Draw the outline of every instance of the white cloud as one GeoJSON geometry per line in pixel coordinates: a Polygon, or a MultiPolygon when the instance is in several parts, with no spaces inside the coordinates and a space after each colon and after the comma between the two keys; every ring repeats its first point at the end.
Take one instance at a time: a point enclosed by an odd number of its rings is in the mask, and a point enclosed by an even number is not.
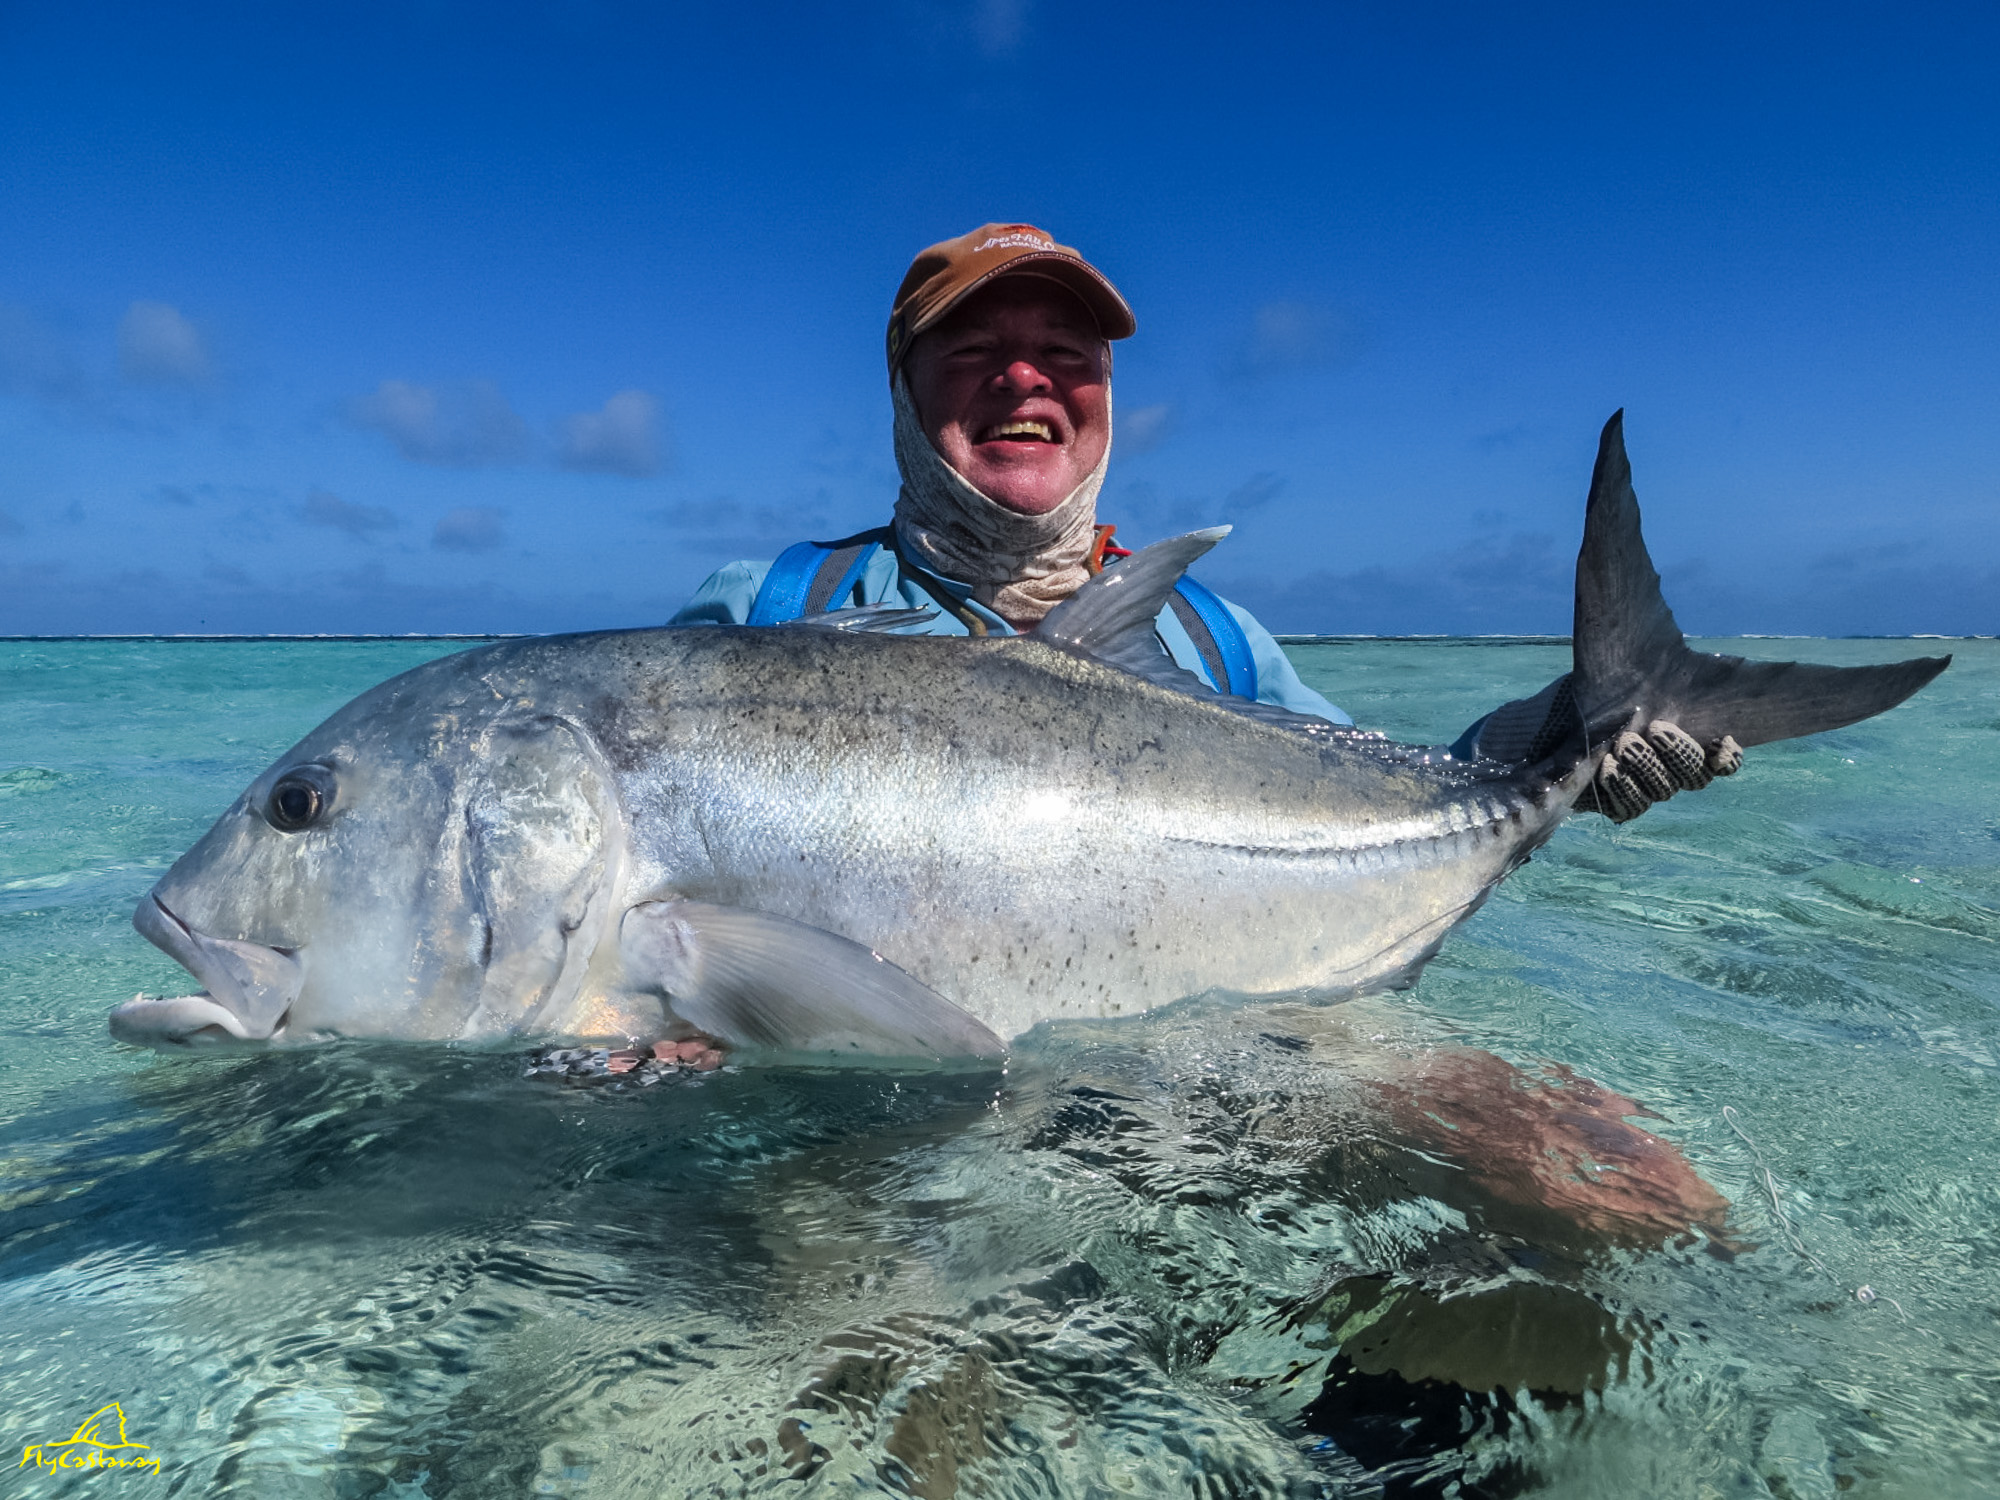
{"type": "Polygon", "coordinates": [[[527,427],[492,382],[474,381],[436,388],[388,378],[371,395],[350,401],[346,414],[357,425],[382,432],[394,443],[404,458],[417,462],[465,467],[500,464],[521,460],[527,453],[527,427]]]}
{"type": "MultiPolygon", "coordinates": [[[[1482,634],[1500,632],[1559,632],[1569,625],[1573,575],[1568,553],[1547,535],[1517,533],[1502,537],[1488,536],[1396,566],[1370,565],[1345,573],[1321,572],[1288,580],[1219,576],[1210,585],[1253,610],[1270,629],[1325,632],[1482,634]]],[[[1438,724],[1435,731],[1448,739],[1458,726],[1438,724]]]]}
{"type": "Polygon", "coordinates": [[[134,300],[121,321],[118,332],[120,374],[127,380],[136,383],[169,385],[202,384],[210,375],[210,360],[198,330],[180,311],[166,303],[134,300]]]}
{"type": "Polygon", "coordinates": [[[646,512],[648,519],[682,533],[795,539],[826,524],[827,512],[823,497],[792,504],[747,507],[727,495],[707,501],[685,501],[646,512]]]}
{"type": "Polygon", "coordinates": [[[359,539],[371,532],[393,529],[399,524],[396,515],[386,508],[346,501],[328,491],[316,490],[310,493],[306,502],[299,512],[300,519],[308,523],[341,530],[359,539]]]}
{"type": "Polygon", "coordinates": [[[1343,362],[1359,353],[1360,337],[1351,320],[1328,308],[1297,301],[1273,301],[1256,308],[1249,329],[1226,361],[1223,372],[1226,380],[1245,381],[1343,362]]]}
{"type": "Polygon", "coordinates": [[[1164,440],[1172,426],[1173,410],[1171,404],[1161,403],[1118,412],[1115,419],[1115,445],[1125,456],[1133,456],[1156,449],[1164,440]]]}
{"type": "Polygon", "coordinates": [[[1223,498],[1222,507],[1226,513],[1241,513],[1256,510],[1271,502],[1283,491],[1286,481],[1282,476],[1270,471],[1255,473],[1223,498]]]}
{"type": "Polygon", "coordinates": [[[630,389],[611,396],[600,411],[572,414],[559,424],[560,449],[559,460],[563,468],[643,477],[660,471],[664,464],[659,401],[644,390],[630,389]]]}
{"type": "Polygon", "coordinates": [[[502,512],[492,507],[468,507],[453,510],[439,519],[434,529],[432,545],[438,549],[469,552],[482,552],[497,549],[505,538],[501,522],[502,512]]]}

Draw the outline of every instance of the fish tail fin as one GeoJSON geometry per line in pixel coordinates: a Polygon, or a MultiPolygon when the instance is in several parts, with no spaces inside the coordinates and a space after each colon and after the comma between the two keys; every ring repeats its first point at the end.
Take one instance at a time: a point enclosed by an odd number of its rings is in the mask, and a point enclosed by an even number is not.
{"type": "Polygon", "coordinates": [[[1671,720],[1704,746],[1729,736],[1744,747],[1835,729],[1883,712],[1905,700],[1944,670],[1951,657],[1919,658],[1892,664],[1845,668],[1794,662],[1762,662],[1690,651],[1660,590],[1660,580],[1641,535],[1639,510],[1623,440],[1621,410],[1605,424],[1595,465],[1576,577],[1571,690],[1586,749],[1594,749],[1634,721],[1671,720]]]}

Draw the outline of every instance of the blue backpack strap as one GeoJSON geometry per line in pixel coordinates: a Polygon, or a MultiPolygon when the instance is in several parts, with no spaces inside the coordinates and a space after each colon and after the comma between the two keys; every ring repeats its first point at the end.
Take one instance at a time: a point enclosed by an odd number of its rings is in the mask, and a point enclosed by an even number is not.
{"type": "Polygon", "coordinates": [[[829,550],[814,575],[806,595],[803,615],[809,617],[844,607],[874,554],[886,541],[889,531],[886,527],[872,529],[835,543],[827,544],[829,550]]]}
{"type": "Polygon", "coordinates": [[[785,550],[768,570],[746,623],[757,626],[780,624],[801,617],[810,582],[831,550],[814,542],[801,542],[785,550]]]}
{"type": "Polygon", "coordinates": [[[1201,659],[1205,673],[1217,691],[1252,700],[1257,697],[1258,681],[1254,657],[1246,632],[1218,595],[1191,578],[1183,576],[1168,601],[1175,615],[1192,640],[1201,659]]]}
{"type": "Polygon", "coordinates": [[[887,528],[876,528],[833,543],[801,542],[785,550],[769,569],[746,622],[751,625],[775,625],[829,611],[855,587],[872,556],[887,536],[887,528]]]}

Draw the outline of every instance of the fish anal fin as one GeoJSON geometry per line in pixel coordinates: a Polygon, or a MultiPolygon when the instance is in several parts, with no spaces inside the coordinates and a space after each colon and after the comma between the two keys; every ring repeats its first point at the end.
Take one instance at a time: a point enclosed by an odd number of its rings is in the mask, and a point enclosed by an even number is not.
{"type": "Polygon", "coordinates": [[[630,986],[664,992],[676,1016],[729,1046],[853,1059],[927,1058],[998,1058],[1005,1044],[980,1021],[859,943],[809,925],[767,913],[694,901],[664,900],[639,904],[626,911],[620,930],[620,955],[630,986]]]}

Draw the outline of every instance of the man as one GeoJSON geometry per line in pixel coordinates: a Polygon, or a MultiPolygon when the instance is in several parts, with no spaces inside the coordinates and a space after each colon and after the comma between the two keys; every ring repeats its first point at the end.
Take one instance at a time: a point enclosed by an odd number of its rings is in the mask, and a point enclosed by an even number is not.
{"type": "MultiPolygon", "coordinates": [[[[903,482],[891,526],[826,548],[793,548],[777,566],[738,561],[710,577],[674,622],[767,623],[854,604],[886,603],[935,608],[939,616],[924,629],[936,634],[1004,634],[1028,630],[1120,550],[1108,545],[1113,527],[1096,525],[1096,503],[1108,462],[1112,432],[1110,341],[1134,332],[1134,315],[1111,283],[1078,254],[1028,225],[989,225],[919,254],[896,297],[887,338],[896,455],[903,482]],[[793,570],[821,563],[839,575],[822,581],[821,598],[793,570]]],[[[1245,611],[1194,585],[1177,594],[1157,623],[1161,641],[1179,664],[1220,688],[1344,725],[1353,721],[1304,684],[1273,638],[1245,611]]]]}
{"type": "MultiPolygon", "coordinates": [[[[925,250],[913,261],[892,306],[887,338],[896,456],[902,483],[890,525],[833,543],[799,543],[772,564],[736,562],[711,575],[673,623],[774,624],[851,605],[884,603],[936,609],[929,634],[1024,633],[1122,550],[1109,545],[1113,527],[1097,524],[1096,504],[1109,460],[1112,431],[1110,343],[1135,332],[1134,314],[1109,280],[1075,251],[1026,224],[991,224],[925,250]]],[[[1303,683],[1276,641],[1248,613],[1187,578],[1155,622],[1159,640],[1177,663],[1218,689],[1347,726],[1353,720],[1303,683]]],[[[1596,806],[1621,821],[1669,795],[1736,768],[1721,746],[1708,753],[1670,724],[1619,737],[1600,769],[1596,806]]],[[[1452,749],[1457,754],[1525,752],[1564,706],[1559,684],[1473,725],[1452,749]]]]}

